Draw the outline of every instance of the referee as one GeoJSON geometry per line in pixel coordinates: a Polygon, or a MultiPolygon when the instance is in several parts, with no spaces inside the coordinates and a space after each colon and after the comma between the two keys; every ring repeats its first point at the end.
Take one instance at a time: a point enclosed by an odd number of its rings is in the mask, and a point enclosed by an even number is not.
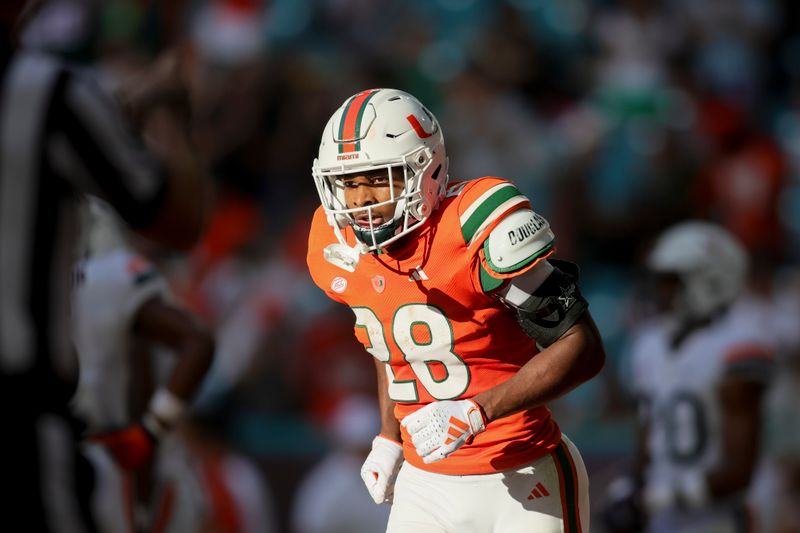
{"type": "Polygon", "coordinates": [[[74,390],[78,368],[68,335],[69,288],[77,226],[77,201],[84,192],[102,197],[140,235],[175,249],[188,249],[201,235],[209,209],[210,185],[198,163],[179,114],[167,105],[153,105],[160,86],[175,82],[168,68],[160,68],[149,84],[146,108],[136,106],[144,140],[158,151],[150,150],[130,132],[119,106],[91,80],[73,72],[55,58],[14,48],[12,29],[25,0],[1,0],[0,5],[0,391],[3,449],[0,459],[0,501],[4,510],[0,530],[14,523],[23,532],[94,532],[87,499],[92,488],[91,472],[76,447],[81,428],[66,407],[74,390]]]}

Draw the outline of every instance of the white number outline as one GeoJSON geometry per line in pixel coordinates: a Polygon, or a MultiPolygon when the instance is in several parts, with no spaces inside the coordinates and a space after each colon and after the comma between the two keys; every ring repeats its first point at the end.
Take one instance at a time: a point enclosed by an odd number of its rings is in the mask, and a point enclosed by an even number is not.
{"type": "Polygon", "coordinates": [[[413,303],[403,305],[395,311],[392,320],[392,339],[417,379],[407,380],[397,380],[390,364],[391,354],[386,338],[384,327],[374,311],[367,307],[352,307],[356,319],[355,327],[365,329],[369,345],[365,347],[376,359],[384,363],[387,372],[389,397],[394,401],[404,403],[415,403],[419,401],[417,382],[436,400],[447,400],[459,397],[467,390],[471,381],[471,375],[468,366],[460,356],[454,352],[454,336],[451,322],[439,308],[428,304],[413,303]],[[428,328],[430,335],[430,342],[422,344],[416,341],[411,333],[413,326],[421,324],[428,328]],[[432,362],[438,362],[445,368],[446,376],[440,380],[436,380],[428,365],[432,362]],[[441,345],[448,346],[445,353],[441,354],[441,345]],[[431,354],[431,346],[436,347],[436,353],[431,354]],[[436,342],[437,336],[445,339],[436,342]],[[445,330],[446,324],[446,339],[442,334],[445,330]]]}
{"type": "Polygon", "coordinates": [[[708,427],[709,423],[705,407],[700,397],[692,391],[684,390],[679,390],[670,395],[668,400],[659,413],[666,428],[665,432],[667,449],[670,459],[677,464],[691,464],[704,455],[709,443],[708,427]],[[679,440],[681,436],[685,437],[687,434],[690,440],[688,446],[679,440]],[[689,410],[682,411],[690,418],[681,422],[681,408],[689,410]]]}

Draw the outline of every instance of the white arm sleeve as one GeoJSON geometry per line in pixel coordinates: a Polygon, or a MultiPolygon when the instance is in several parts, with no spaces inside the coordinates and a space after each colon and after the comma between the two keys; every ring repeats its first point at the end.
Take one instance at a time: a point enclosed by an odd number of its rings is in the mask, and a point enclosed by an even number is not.
{"type": "Polygon", "coordinates": [[[543,260],[530,269],[518,276],[513,278],[510,283],[497,293],[502,300],[518,307],[531,297],[536,289],[543,283],[553,270],[553,266],[546,260],[543,260]]]}

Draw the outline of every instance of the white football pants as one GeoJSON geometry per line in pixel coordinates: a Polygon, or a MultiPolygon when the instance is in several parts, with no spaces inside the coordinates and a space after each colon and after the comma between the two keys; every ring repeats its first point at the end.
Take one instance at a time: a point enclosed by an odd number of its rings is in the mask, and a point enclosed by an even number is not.
{"type": "Polygon", "coordinates": [[[528,464],[512,470],[488,474],[460,476],[430,473],[404,462],[397,479],[386,533],[588,533],[590,516],[588,478],[584,463],[577,449],[565,436],[553,452],[528,464]]]}

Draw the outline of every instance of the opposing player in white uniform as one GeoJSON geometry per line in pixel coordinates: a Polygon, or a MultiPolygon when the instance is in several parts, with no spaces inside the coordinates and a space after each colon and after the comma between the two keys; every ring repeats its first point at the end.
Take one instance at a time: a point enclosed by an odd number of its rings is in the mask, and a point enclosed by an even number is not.
{"type": "Polygon", "coordinates": [[[642,495],[649,522],[648,531],[668,533],[695,532],[701,533],[749,531],[755,519],[746,508],[745,495],[757,466],[759,451],[760,404],[772,366],[772,350],[763,315],[740,296],[745,283],[748,261],[744,249],[727,231],[710,223],[693,221],[680,224],[662,234],[648,258],[648,267],[656,275],[655,295],[665,311],[639,332],[632,351],[632,375],[634,391],[639,399],[642,495]]]}
{"type": "Polygon", "coordinates": [[[209,533],[213,532],[248,533],[276,533],[280,531],[272,489],[257,462],[232,448],[214,429],[214,413],[198,413],[192,409],[192,414],[165,440],[159,454],[157,465],[157,487],[153,501],[149,531],[153,533],[209,533]]]}
{"type": "MultiPolygon", "coordinates": [[[[73,316],[73,337],[80,364],[80,378],[72,409],[87,423],[87,452],[97,472],[93,510],[103,531],[115,532],[130,531],[132,526],[135,494],[133,474],[149,465],[158,441],[180,418],[209,367],[213,356],[213,338],[189,313],[167,302],[165,281],[152,263],[129,249],[119,239],[95,238],[94,243],[104,241],[104,246],[96,246],[93,255],[76,265],[73,316]],[[148,356],[136,361],[132,356],[132,343],[137,338],[167,347],[178,356],[167,382],[154,390],[145,413],[137,413],[131,401],[134,365],[148,367],[151,362],[148,356]]],[[[114,232],[113,228],[96,226],[91,229],[95,236],[114,232]]],[[[110,224],[109,220],[101,215],[95,224],[110,224]]]]}

